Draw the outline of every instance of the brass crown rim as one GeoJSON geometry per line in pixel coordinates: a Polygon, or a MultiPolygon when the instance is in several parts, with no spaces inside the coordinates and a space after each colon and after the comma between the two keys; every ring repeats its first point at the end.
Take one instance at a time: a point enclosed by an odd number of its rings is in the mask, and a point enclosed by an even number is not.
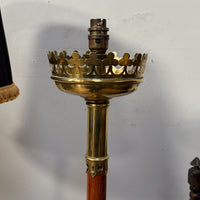
{"type": "Polygon", "coordinates": [[[87,52],[81,57],[78,52],[79,51],[74,51],[71,56],[68,56],[66,51],[63,51],[58,54],[57,51],[48,51],[48,57],[53,77],[56,76],[60,77],[79,78],[95,78],[99,79],[106,78],[125,78],[123,79],[132,78],[143,78],[143,74],[146,66],[147,54],[138,54],[140,53],[135,54],[133,59],[130,58],[130,54],[124,53],[123,58],[118,58],[116,53],[111,52],[107,54],[105,54],[103,58],[99,58],[99,55],[93,52],[87,52]]]}

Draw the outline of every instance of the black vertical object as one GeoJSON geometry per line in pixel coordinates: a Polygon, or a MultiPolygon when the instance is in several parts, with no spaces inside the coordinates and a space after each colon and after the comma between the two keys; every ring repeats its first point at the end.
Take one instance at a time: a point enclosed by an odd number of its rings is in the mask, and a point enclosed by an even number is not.
{"type": "Polygon", "coordinates": [[[4,30],[2,18],[1,13],[1,9],[0,11],[0,87],[3,87],[9,85],[13,83],[12,76],[11,68],[10,63],[8,51],[7,46],[4,30]]]}
{"type": "Polygon", "coordinates": [[[12,79],[12,75],[9,57],[6,41],[6,39],[4,31],[2,18],[1,13],[1,9],[0,12],[0,103],[2,103],[10,101],[16,98],[19,94],[19,88],[14,84],[12,79]]]}
{"type": "Polygon", "coordinates": [[[200,162],[199,158],[195,158],[191,163],[191,164],[193,167],[189,169],[188,176],[188,182],[190,185],[190,200],[200,200],[200,162]]]}

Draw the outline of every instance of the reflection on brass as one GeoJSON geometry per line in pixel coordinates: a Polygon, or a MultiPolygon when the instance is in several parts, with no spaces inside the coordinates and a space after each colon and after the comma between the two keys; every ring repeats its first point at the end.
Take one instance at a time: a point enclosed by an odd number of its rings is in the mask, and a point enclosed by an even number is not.
{"type": "Polygon", "coordinates": [[[86,100],[88,108],[88,122],[87,145],[87,152],[86,157],[87,171],[94,177],[99,173],[107,174],[108,165],[107,144],[107,114],[109,102],[111,98],[128,94],[136,90],[141,82],[143,82],[143,76],[145,69],[147,58],[147,54],[135,54],[133,58],[131,58],[129,53],[125,53],[122,58],[118,58],[116,53],[111,52],[107,54],[106,53],[109,37],[107,33],[109,29],[106,26],[106,19],[92,19],[88,37],[89,41],[89,47],[90,51],[88,51],[82,56],[79,55],[78,51],[74,51],[70,57],[65,50],[58,54],[57,51],[48,51],[48,57],[52,73],[51,77],[55,82],[57,87],[61,90],[65,92],[81,96],[86,100]]]}

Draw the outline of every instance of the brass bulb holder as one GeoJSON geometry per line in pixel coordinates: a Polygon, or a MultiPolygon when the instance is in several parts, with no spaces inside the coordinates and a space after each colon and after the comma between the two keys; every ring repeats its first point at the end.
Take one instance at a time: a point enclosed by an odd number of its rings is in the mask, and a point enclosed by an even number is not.
{"type": "Polygon", "coordinates": [[[130,58],[129,54],[125,53],[122,58],[118,58],[116,54],[111,52],[107,54],[106,53],[109,37],[107,33],[109,29],[106,26],[106,19],[91,19],[88,38],[89,40],[89,47],[90,51],[88,51],[82,56],[79,55],[78,51],[74,51],[70,57],[65,50],[58,54],[56,50],[48,53],[48,57],[52,73],[51,77],[55,82],[56,85],[61,91],[81,96],[85,99],[88,107],[88,123],[87,144],[86,163],[88,172],[93,178],[99,174],[103,174],[106,175],[108,167],[107,142],[107,116],[109,101],[111,98],[128,94],[136,90],[141,82],[143,82],[143,76],[145,69],[147,58],[147,54],[135,54],[134,58],[130,58]]]}
{"type": "Polygon", "coordinates": [[[90,24],[90,28],[88,29],[89,33],[88,37],[89,41],[89,48],[91,51],[92,52],[96,52],[98,54],[102,54],[103,56],[108,48],[108,45],[109,35],[107,35],[107,33],[109,30],[106,26],[106,20],[104,19],[91,19],[90,24]]]}

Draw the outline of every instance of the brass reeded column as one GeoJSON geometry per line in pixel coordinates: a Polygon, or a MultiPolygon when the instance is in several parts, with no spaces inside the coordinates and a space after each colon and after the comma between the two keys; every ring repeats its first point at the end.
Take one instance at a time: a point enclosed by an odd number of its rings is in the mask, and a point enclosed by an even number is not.
{"type": "Polygon", "coordinates": [[[124,53],[123,58],[118,58],[113,52],[106,53],[108,46],[109,37],[107,33],[109,29],[106,26],[106,19],[91,19],[88,38],[90,51],[88,51],[82,56],[79,55],[78,51],[74,51],[70,57],[65,50],[58,54],[56,50],[48,53],[49,62],[52,74],[51,78],[55,81],[56,86],[62,91],[80,96],[85,99],[88,109],[88,119],[87,142],[87,151],[85,156],[87,168],[87,200],[106,200],[106,176],[108,169],[107,138],[107,117],[109,102],[111,98],[128,94],[136,90],[141,82],[143,82],[143,76],[145,69],[147,57],[147,54],[136,53],[132,59],[128,53],[124,53]]]}

